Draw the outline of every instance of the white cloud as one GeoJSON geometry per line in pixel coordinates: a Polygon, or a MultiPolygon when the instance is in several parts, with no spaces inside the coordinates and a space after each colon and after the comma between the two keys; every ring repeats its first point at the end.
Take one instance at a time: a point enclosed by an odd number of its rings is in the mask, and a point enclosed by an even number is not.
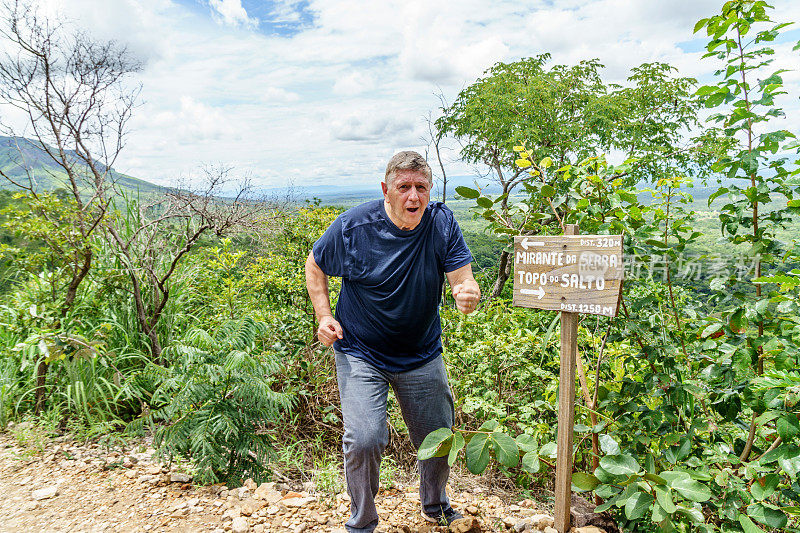
{"type": "Polygon", "coordinates": [[[263,92],[262,96],[265,102],[276,103],[287,103],[296,101],[300,98],[298,94],[291,92],[279,87],[267,87],[263,92]]]}
{"type": "Polygon", "coordinates": [[[242,5],[240,0],[209,0],[209,5],[221,19],[219,20],[224,24],[236,27],[240,26],[249,27],[256,27],[258,24],[258,20],[248,16],[247,12],[242,5]]]}
{"type": "MultiPolygon", "coordinates": [[[[349,182],[373,183],[394,151],[417,146],[425,125],[421,117],[439,107],[438,91],[449,101],[493,64],[551,51],[554,63],[570,64],[597,57],[606,67],[603,74],[605,81],[624,81],[632,67],[646,61],[665,61],[678,66],[681,74],[711,81],[714,63],[700,60],[696,45],[706,39],[691,33],[696,20],[718,12],[719,0],[678,0],[667,2],[616,0],[531,0],[522,4],[511,0],[374,0],[278,0],[268,9],[246,11],[240,0],[106,0],[101,11],[94,0],[41,0],[47,6],[56,6],[101,39],[116,38],[148,62],[141,76],[143,105],[135,111],[126,148],[118,162],[119,169],[145,179],[162,180],[168,176],[186,175],[201,162],[223,162],[253,174],[260,186],[280,185],[290,177],[297,183],[338,183],[345,175],[349,182]],[[293,31],[274,36],[270,25],[290,25],[293,31]],[[305,24],[309,12],[314,21],[305,24]]],[[[800,73],[784,75],[791,97],[786,97],[787,127],[797,132],[800,73]]],[[[800,1],[777,0],[774,19],[800,21],[800,1]]],[[[781,45],[774,66],[797,68],[797,55],[781,45]]],[[[448,166],[448,174],[469,172],[469,167],[456,163],[448,166]]]]}
{"type": "Polygon", "coordinates": [[[240,138],[230,116],[226,115],[222,109],[214,108],[187,96],[180,96],[180,107],[178,111],[166,111],[156,114],[152,119],[152,125],[167,134],[166,139],[172,139],[184,144],[210,140],[223,140],[234,141],[240,138]]]}
{"type": "Polygon", "coordinates": [[[97,0],[39,0],[33,3],[45,15],[70,24],[75,23],[90,34],[93,38],[104,41],[114,41],[126,47],[131,54],[141,61],[146,62],[163,54],[162,23],[161,16],[174,8],[169,0],[117,0],[104,2],[102,9],[98,9],[97,0]]]}
{"type": "Polygon", "coordinates": [[[337,79],[333,86],[333,92],[340,95],[351,96],[370,91],[376,86],[375,79],[369,73],[361,71],[356,71],[348,74],[337,79]]]}
{"type": "Polygon", "coordinates": [[[334,118],[331,122],[330,129],[332,137],[337,140],[344,141],[381,142],[405,137],[415,129],[413,120],[397,117],[389,114],[377,113],[370,111],[359,114],[352,114],[348,116],[334,118]]]}

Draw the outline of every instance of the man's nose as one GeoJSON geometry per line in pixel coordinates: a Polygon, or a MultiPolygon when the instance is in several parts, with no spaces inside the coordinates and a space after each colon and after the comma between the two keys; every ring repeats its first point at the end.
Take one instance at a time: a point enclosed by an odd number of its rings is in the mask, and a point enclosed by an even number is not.
{"type": "Polygon", "coordinates": [[[416,190],[416,188],[412,188],[409,194],[409,199],[412,200],[418,200],[419,196],[416,190]]]}

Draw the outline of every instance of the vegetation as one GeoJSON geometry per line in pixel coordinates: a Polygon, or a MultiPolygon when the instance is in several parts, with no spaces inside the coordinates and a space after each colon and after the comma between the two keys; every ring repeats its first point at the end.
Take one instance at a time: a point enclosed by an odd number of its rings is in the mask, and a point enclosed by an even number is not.
{"type": "MultiPolygon", "coordinates": [[[[465,161],[486,163],[509,187],[496,197],[478,189],[458,188],[461,199],[453,205],[475,257],[479,280],[488,295],[510,263],[506,247],[510,235],[561,233],[564,224],[577,223],[585,234],[623,234],[628,273],[618,317],[582,316],[578,338],[580,356],[573,489],[592,493],[600,511],[610,512],[626,531],[724,531],[797,530],[800,507],[800,349],[800,249],[796,240],[800,174],[795,133],[774,127],[783,88],[782,73],[769,70],[773,44],[785,26],[771,21],[766,3],[735,0],[694,28],[708,34],[708,60],[719,62],[718,83],[699,87],[664,64],[636,66],[625,88],[604,85],[597,61],[550,67],[546,56],[495,66],[461,94],[436,127],[463,140],[465,161]],[[613,165],[602,153],[613,148],[626,154],[626,161],[613,165]],[[701,108],[712,113],[709,124],[697,123],[701,108]]],[[[22,186],[0,194],[0,430],[12,420],[31,417],[49,431],[70,431],[88,439],[112,439],[149,431],[164,458],[189,458],[198,480],[235,485],[250,477],[260,481],[308,471],[321,487],[339,491],[340,414],[331,355],[314,340],[314,321],[304,282],[304,262],[313,244],[341,210],[315,202],[298,205],[251,198],[219,199],[217,192],[229,171],[209,168],[207,188],[144,196],[115,186],[111,166],[94,166],[91,152],[59,158],[81,131],[47,137],[51,164],[62,166],[61,188],[38,188],[23,180],[32,175],[3,160],[0,174],[22,186]]],[[[464,458],[470,471],[507,475],[524,490],[549,485],[556,457],[555,433],[559,360],[558,314],[511,307],[506,283],[472,315],[462,316],[446,300],[441,309],[445,355],[456,399],[457,427],[431,433],[418,455],[464,458]]],[[[411,460],[406,439],[392,439],[383,484],[411,460]]],[[[1,98],[9,98],[14,63],[0,69],[1,98]]],[[[392,427],[405,432],[397,406],[390,402],[392,427]]],[[[135,75],[135,69],[119,67],[117,75],[135,75]]],[[[19,18],[19,29],[36,20],[19,18]]],[[[82,51],[114,50],[88,45],[82,51]]]]}
{"type": "MultiPolygon", "coordinates": [[[[581,351],[597,354],[579,370],[583,400],[577,426],[575,490],[594,492],[599,511],[613,511],[622,527],[631,530],[734,530],[791,529],[790,518],[800,515],[798,391],[800,354],[797,306],[797,243],[784,243],[775,237],[797,211],[800,162],[788,159],[799,148],[792,131],[770,129],[770,119],[783,115],[774,98],[784,92],[781,71],[770,72],[771,43],[786,25],[770,21],[766,2],[726,1],[721,14],[700,21],[694,31],[708,31],[707,55],[722,61],[719,84],[699,88],[694,95],[704,107],[720,110],[709,118],[729,141],[704,145],[703,150],[714,154],[707,171],[727,179],[709,198],[727,197],[719,212],[719,229],[728,246],[748,261],[744,271],[717,271],[704,294],[673,282],[684,253],[703,235],[692,226],[691,197],[684,192],[689,174],[668,166],[652,173],[652,202],[641,204],[634,170],[642,163],[639,157],[613,167],[600,156],[590,156],[575,164],[545,156],[522,141],[515,147],[517,168],[526,171],[525,194],[511,220],[502,206],[504,197],[489,197],[466,187],[457,192],[476,201],[476,208],[497,230],[511,234],[559,231],[567,223],[578,223],[583,233],[624,234],[626,255],[644,264],[645,276],[625,285],[621,315],[618,319],[584,318],[580,342],[581,351]],[[541,223],[555,217],[556,224],[541,223]]],[[[557,455],[551,423],[539,428],[522,423],[518,414],[505,411],[499,389],[483,414],[493,417],[474,430],[442,428],[430,434],[419,451],[419,457],[448,456],[452,463],[464,448],[467,467],[476,474],[485,470],[494,455],[503,471],[537,473],[557,455]],[[513,428],[520,432],[514,439],[508,434],[513,428]]],[[[553,403],[540,400],[539,418],[554,420],[553,403]]],[[[554,388],[546,386],[534,397],[545,398],[554,388]]]]}

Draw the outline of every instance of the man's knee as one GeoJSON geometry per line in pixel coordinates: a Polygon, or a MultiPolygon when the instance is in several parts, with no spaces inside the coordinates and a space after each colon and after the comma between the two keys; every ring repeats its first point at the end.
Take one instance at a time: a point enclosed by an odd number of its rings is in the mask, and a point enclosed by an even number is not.
{"type": "Polygon", "coordinates": [[[346,431],[344,439],[345,454],[359,456],[380,456],[385,449],[388,443],[388,432],[386,427],[370,427],[368,428],[358,428],[346,431]]]}

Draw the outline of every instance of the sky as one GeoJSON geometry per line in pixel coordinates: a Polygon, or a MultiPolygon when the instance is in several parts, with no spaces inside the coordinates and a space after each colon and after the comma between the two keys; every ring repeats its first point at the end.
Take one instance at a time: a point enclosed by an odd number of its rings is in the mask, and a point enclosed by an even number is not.
{"type": "MultiPolygon", "coordinates": [[[[376,186],[391,155],[402,149],[426,150],[427,115],[438,111],[441,95],[448,102],[496,62],[507,62],[549,51],[555,63],[570,64],[597,57],[605,67],[603,75],[607,82],[623,82],[631,68],[643,62],[664,61],[678,67],[680,74],[710,82],[714,64],[700,60],[705,39],[691,34],[696,20],[717,13],[722,0],[466,0],[450,1],[276,0],[39,0],[49,14],[88,30],[96,39],[121,41],[144,66],[132,81],[141,84],[140,104],[131,121],[126,147],[115,165],[119,171],[165,186],[197,176],[202,165],[219,164],[233,167],[234,174],[249,175],[257,187],[376,186]]],[[[787,129],[800,132],[800,73],[791,71],[784,76],[790,95],[785,99],[787,129]]],[[[800,22],[800,0],[774,0],[773,20],[800,22]]],[[[458,161],[457,143],[449,142],[444,153],[449,174],[469,175],[474,170],[458,161]]],[[[800,57],[787,41],[778,45],[775,67],[799,68],[800,57]]],[[[795,42],[800,38],[800,28],[787,35],[795,42]]]]}

